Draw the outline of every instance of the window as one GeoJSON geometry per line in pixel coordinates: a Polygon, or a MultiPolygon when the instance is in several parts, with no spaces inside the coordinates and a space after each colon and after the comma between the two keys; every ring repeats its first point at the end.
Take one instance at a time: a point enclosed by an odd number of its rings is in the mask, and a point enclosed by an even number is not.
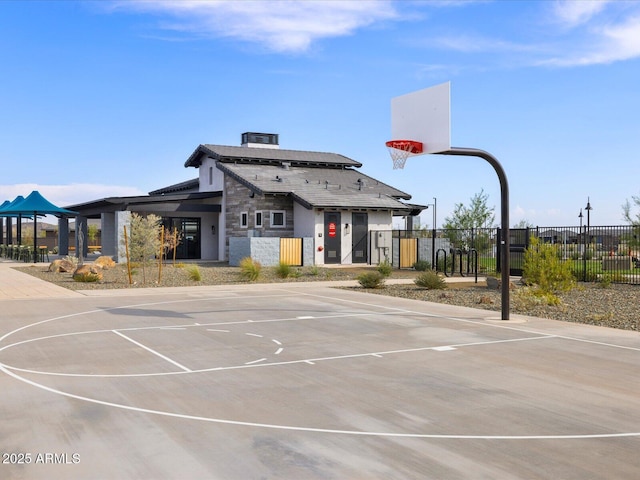
{"type": "Polygon", "coordinates": [[[243,228],[248,228],[248,212],[241,212],[240,217],[240,227],[243,228]]]}
{"type": "Polygon", "coordinates": [[[208,174],[209,172],[209,185],[212,185],[213,181],[213,167],[210,166],[209,169],[208,174]]]}
{"type": "Polygon", "coordinates": [[[256,211],[255,214],[255,228],[261,228],[263,225],[263,215],[262,211],[256,211]]]}
{"type": "Polygon", "coordinates": [[[272,229],[273,228],[285,228],[286,224],[286,218],[285,211],[281,210],[279,211],[271,211],[271,216],[270,221],[272,229]]]}

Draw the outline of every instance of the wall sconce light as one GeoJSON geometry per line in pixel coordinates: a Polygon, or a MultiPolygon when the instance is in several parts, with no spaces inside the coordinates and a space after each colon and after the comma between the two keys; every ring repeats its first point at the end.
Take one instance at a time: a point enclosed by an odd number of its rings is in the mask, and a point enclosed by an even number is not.
{"type": "Polygon", "coordinates": [[[213,225],[211,227],[211,232],[214,236],[216,233],[216,227],[217,226],[213,225]]]}
{"type": "Polygon", "coordinates": [[[345,234],[349,234],[349,229],[350,225],[347,223],[345,223],[345,234]]]}

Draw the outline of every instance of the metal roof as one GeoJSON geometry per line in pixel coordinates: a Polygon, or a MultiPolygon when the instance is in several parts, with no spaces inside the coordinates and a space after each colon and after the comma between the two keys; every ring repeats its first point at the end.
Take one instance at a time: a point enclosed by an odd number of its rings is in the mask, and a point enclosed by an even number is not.
{"type": "Polygon", "coordinates": [[[285,168],[272,165],[217,163],[218,168],[259,195],[272,194],[291,195],[299,203],[308,208],[357,208],[403,210],[409,207],[399,199],[411,199],[410,195],[350,168],[337,168],[297,167],[285,168]]]}
{"type": "Polygon", "coordinates": [[[276,148],[258,148],[242,146],[230,146],[205,144],[198,146],[185,163],[185,167],[200,167],[203,158],[210,157],[220,161],[253,162],[279,164],[283,162],[288,162],[292,165],[311,164],[319,166],[346,166],[359,167],[363,164],[342,155],[333,153],[291,150],[276,148]]]}

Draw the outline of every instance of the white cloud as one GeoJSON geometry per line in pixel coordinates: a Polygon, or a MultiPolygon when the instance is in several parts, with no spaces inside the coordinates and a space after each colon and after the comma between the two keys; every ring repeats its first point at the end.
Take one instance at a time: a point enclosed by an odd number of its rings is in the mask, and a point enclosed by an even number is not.
{"type": "Polygon", "coordinates": [[[563,54],[539,63],[549,65],[566,67],[605,64],[628,60],[640,57],[640,3],[632,2],[586,1],[564,1],[555,4],[554,15],[554,21],[564,27],[568,27],[570,31],[560,38],[557,48],[563,54]]]}
{"type": "Polygon", "coordinates": [[[565,0],[561,1],[555,1],[553,9],[557,21],[571,28],[584,24],[590,20],[605,8],[609,0],[596,0],[586,1],[565,0]]]}
{"type": "Polygon", "coordinates": [[[169,15],[173,18],[170,23],[164,23],[161,28],[203,36],[225,37],[258,44],[269,50],[280,52],[302,52],[307,50],[312,43],[320,39],[351,35],[358,29],[368,26],[378,21],[396,18],[395,4],[388,0],[328,1],[314,0],[254,1],[201,0],[150,0],[146,1],[119,1],[111,3],[115,9],[146,12],[169,15]]]}

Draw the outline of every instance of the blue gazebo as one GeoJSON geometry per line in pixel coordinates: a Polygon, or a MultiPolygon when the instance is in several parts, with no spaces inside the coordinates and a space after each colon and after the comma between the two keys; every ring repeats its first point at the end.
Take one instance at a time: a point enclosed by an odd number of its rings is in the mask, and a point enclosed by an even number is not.
{"type": "MultiPolygon", "coordinates": [[[[5,206],[6,201],[1,208],[0,205],[0,216],[7,216],[5,217],[16,216],[20,217],[22,216],[33,217],[34,221],[34,261],[37,261],[37,254],[38,250],[37,243],[37,216],[53,215],[59,218],[75,216],[79,213],[54,205],[46,199],[35,189],[26,198],[18,197],[12,202],[5,206]]],[[[19,233],[18,239],[21,240],[19,233]]]]}

